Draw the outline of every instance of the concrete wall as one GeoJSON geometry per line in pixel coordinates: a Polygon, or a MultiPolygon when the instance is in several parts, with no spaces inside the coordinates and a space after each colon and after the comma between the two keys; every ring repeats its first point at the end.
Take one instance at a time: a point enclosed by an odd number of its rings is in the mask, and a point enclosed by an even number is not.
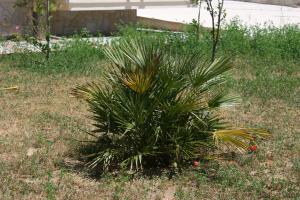
{"type": "MultiPolygon", "coordinates": [[[[0,36],[5,36],[3,37],[9,36],[14,34],[29,33],[32,31],[32,20],[31,5],[28,5],[24,7],[18,7],[15,5],[17,0],[0,0],[0,36]]],[[[57,5],[57,9],[60,10],[68,10],[69,8],[68,0],[55,0],[57,5]]]]}
{"type": "Polygon", "coordinates": [[[28,10],[29,9],[15,7],[15,4],[16,0],[0,0],[0,36],[6,36],[14,34],[23,32],[30,29],[30,14],[28,10]]]}
{"type": "Polygon", "coordinates": [[[277,5],[288,6],[299,7],[300,5],[300,0],[232,0],[235,1],[241,1],[248,2],[259,3],[268,4],[277,5]]]}
{"type": "MultiPolygon", "coordinates": [[[[85,28],[92,33],[100,32],[106,34],[113,32],[117,30],[117,24],[122,22],[127,23],[136,23],[136,10],[108,10],[86,11],[70,11],[69,2],[71,0],[57,0],[57,7],[56,11],[52,13],[53,17],[51,20],[52,24],[52,34],[59,35],[69,35],[78,32],[84,28],[85,28]]],[[[26,8],[21,8],[15,7],[16,0],[0,0],[0,36],[4,37],[19,33],[23,33],[25,32],[30,33],[32,30],[32,20],[30,6],[26,8]]]]}
{"type": "MultiPolygon", "coordinates": [[[[185,7],[189,6],[189,0],[55,0],[57,7],[56,11],[51,14],[53,14],[52,23],[52,33],[58,35],[69,35],[79,31],[85,28],[92,33],[95,33],[99,32],[107,34],[117,30],[117,26],[120,22],[127,23],[136,23],[136,8],[143,8],[161,6],[181,6],[185,7]]],[[[16,8],[14,5],[17,0],[0,0],[0,36],[7,36],[12,34],[32,31],[32,19],[30,5],[26,8],[16,8]]]]}
{"type": "Polygon", "coordinates": [[[91,33],[95,34],[99,32],[105,34],[109,34],[117,30],[118,25],[121,23],[136,23],[136,10],[104,10],[100,11],[58,11],[53,13],[51,33],[60,36],[65,35],[71,35],[80,31],[85,28],[91,33]]]}

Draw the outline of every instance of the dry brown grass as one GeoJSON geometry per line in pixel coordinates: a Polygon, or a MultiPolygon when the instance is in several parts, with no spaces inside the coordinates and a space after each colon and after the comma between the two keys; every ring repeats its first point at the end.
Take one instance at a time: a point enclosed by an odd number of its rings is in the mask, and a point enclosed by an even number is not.
{"type": "Polygon", "coordinates": [[[88,175],[82,168],[82,163],[76,159],[76,149],[79,145],[74,139],[81,139],[87,136],[82,131],[90,128],[90,121],[85,117],[87,106],[71,96],[70,91],[75,85],[84,83],[94,78],[82,76],[41,75],[14,69],[1,65],[0,70],[0,87],[18,86],[20,91],[0,91],[0,199],[141,199],[270,199],[290,199],[300,197],[299,181],[300,177],[300,139],[299,107],[292,105],[280,100],[271,100],[264,102],[256,98],[250,98],[241,105],[223,114],[237,127],[265,127],[273,132],[273,139],[262,143],[256,155],[238,156],[236,160],[221,162],[219,175],[215,178],[208,180],[202,175],[192,169],[186,171],[180,176],[170,179],[165,175],[151,177],[137,177],[133,179],[126,175],[114,176],[109,176],[98,179],[88,175]]]}

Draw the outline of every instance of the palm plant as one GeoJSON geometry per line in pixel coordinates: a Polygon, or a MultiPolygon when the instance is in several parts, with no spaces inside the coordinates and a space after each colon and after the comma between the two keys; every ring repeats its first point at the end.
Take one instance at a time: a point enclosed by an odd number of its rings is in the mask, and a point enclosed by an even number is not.
{"type": "Polygon", "coordinates": [[[190,55],[172,54],[164,48],[164,41],[156,38],[148,38],[138,37],[138,38],[121,41],[108,47],[105,53],[111,64],[104,76],[104,82],[100,84],[92,83],[74,88],[74,94],[88,103],[94,122],[95,129],[92,134],[96,139],[95,144],[88,157],[90,158],[89,166],[94,167],[100,165],[105,170],[118,166],[138,170],[148,165],[173,164],[180,166],[192,159],[201,158],[215,151],[222,143],[234,147],[241,151],[247,151],[250,142],[254,142],[257,137],[265,138],[269,135],[266,131],[254,129],[239,129],[233,130],[228,127],[222,118],[217,115],[217,110],[221,107],[237,103],[237,98],[224,94],[219,87],[225,82],[224,73],[231,69],[228,58],[218,58],[213,63],[196,55],[190,55]]]}

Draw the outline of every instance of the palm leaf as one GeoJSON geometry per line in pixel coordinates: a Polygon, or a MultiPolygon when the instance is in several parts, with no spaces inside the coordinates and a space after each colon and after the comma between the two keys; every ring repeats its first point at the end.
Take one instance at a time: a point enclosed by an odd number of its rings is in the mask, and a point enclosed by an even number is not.
{"type": "Polygon", "coordinates": [[[213,133],[213,137],[215,142],[218,147],[220,143],[223,143],[231,145],[236,148],[240,151],[247,151],[249,147],[249,143],[254,141],[256,139],[256,135],[262,138],[266,138],[270,137],[270,133],[261,129],[235,129],[233,130],[218,130],[214,132],[213,133]]]}

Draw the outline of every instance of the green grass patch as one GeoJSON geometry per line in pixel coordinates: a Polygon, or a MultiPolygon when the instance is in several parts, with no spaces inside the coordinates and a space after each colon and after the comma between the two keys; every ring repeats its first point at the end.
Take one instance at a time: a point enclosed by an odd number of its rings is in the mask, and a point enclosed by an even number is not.
{"type": "Polygon", "coordinates": [[[99,42],[96,43],[84,38],[77,37],[67,40],[65,40],[59,44],[54,44],[49,60],[47,60],[44,54],[40,52],[31,52],[19,53],[8,56],[5,56],[3,60],[12,66],[18,68],[28,70],[32,72],[43,74],[55,74],[59,73],[72,74],[92,74],[101,71],[98,66],[104,58],[103,51],[103,45],[99,42]]]}

